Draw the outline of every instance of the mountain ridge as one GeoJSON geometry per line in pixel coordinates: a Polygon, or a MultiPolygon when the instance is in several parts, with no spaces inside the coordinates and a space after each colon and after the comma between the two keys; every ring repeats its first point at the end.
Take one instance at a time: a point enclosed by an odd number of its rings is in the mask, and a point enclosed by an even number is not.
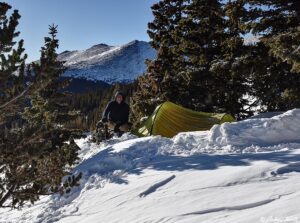
{"type": "Polygon", "coordinates": [[[88,80],[91,81],[103,81],[109,84],[112,84],[116,82],[127,83],[134,81],[137,77],[145,72],[146,68],[145,59],[154,59],[156,54],[155,50],[151,46],[148,42],[135,40],[120,46],[112,46],[102,43],[94,45],[85,50],[64,51],[58,55],[58,59],[65,62],[67,69],[63,76],[68,77],[88,80]]]}

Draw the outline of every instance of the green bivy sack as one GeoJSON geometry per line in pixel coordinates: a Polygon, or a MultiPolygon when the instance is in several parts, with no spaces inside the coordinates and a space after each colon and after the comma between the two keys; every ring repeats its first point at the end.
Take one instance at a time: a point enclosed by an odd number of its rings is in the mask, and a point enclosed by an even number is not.
{"type": "Polygon", "coordinates": [[[193,110],[182,107],[171,102],[164,102],[156,107],[155,111],[152,114],[147,120],[142,123],[142,125],[132,131],[132,133],[140,137],[154,135],[159,135],[170,138],[174,136],[180,132],[197,131],[202,131],[209,130],[213,125],[217,124],[221,124],[225,122],[234,122],[235,120],[231,115],[224,113],[209,113],[193,111],[193,110]]]}

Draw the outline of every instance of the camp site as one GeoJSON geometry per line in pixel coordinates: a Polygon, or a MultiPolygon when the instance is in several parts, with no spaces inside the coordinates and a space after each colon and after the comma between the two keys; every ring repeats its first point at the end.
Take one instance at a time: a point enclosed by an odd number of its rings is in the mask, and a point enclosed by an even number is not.
{"type": "Polygon", "coordinates": [[[145,1],[137,0],[5,0],[0,3],[0,223],[235,223],[300,223],[300,2],[295,0],[149,0],[145,1]]]}

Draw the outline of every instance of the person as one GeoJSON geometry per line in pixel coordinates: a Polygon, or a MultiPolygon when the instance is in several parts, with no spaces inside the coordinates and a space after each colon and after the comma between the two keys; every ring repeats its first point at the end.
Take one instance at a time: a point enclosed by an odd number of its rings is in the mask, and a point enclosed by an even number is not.
{"type": "Polygon", "coordinates": [[[129,106],[125,101],[125,94],[122,94],[124,93],[118,91],[115,95],[114,100],[109,102],[105,109],[103,113],[102,119],[102,123],[107,123],[108,130],[112,130],[120,136],[125,132],[128,132],[130,127],[130,123],[128,123],[129,113],[129,106]]]}

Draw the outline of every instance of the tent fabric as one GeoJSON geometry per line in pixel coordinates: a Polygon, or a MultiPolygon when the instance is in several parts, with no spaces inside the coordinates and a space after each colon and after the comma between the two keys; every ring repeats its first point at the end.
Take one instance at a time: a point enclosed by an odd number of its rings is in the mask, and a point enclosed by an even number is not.
{"type": "Polygon", "coordinates": [[[164,102],[156,107],[155,111],[152,114],[143,124],[133,131],[133,133],[139,136],[161,135],[162,136],[171,138],[180,132],[195,131],[200,131],[209,130],[212,126],[216,124],[220,124],[226,122],[232,122],[236,120],[230,115],[225,113],[211,113],[199,112],[188,109],[175,104],[171,102],[164,102]]]}

